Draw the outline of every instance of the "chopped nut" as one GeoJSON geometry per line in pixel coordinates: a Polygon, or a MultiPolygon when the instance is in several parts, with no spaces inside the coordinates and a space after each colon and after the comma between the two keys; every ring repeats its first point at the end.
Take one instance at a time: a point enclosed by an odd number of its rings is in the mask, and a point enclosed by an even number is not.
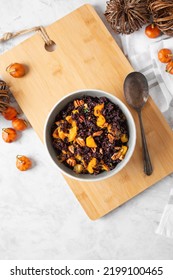
{"type": "Polygon", "coordinates": [[[76,160],[73,158],[68,158],[66,162],[71,166],[75,166],[76,164],[76,160]]]}
{"type": "Polygon", "coordinates": [[[82,123],[85,121],[85,117],[82,115],[80,116],[79,117],[79,122],[82,123]]]}
{"type": "Polygon", "coordinates": [[[108,136],[109,142],[112,143],[113,143],[113,142],[115,138],[112,134],[109,133],[108,136]]]}
{"type": "Polygon", "coordinates": [[[76,142],[82,147],[86,146],[85,145],[85,143],[84,139],[81,138],[81,137],[77,137],[79,138],[76,138],[76,142]]]}
{"type": "Polygon", "coordinates": [[[112,160],[116,160],[120,158],[118,157],[120,157],[122,153],[121,154],[121,149],[120,151],[113,154],[111,158],[112,160]]]}
{"type": "Polygon", "coordinates": [[[92,152],[95,153],[96,152],[96,148],[91,148],[92,152]]]}
{"type": "Polygon", "coordinates": [[[125,156],[122,154],[121,154],[119,158],[119,160],[123,160],[125,156]]]}
{"type": "Polygon", "coordinates": [[[118,151],[119,149],[120,151],[121,147],[117,146],[113,148],[118,151]]]}
{"type": "Polygon", "coordinates": [[[99,136],[104,132],[101,130],[93,133],[93,137],[99,136]]]}
{"type": "Polygon", "coordinates": [[[101,147],[99,150],[100,155],[101,154],[103,154],[103,149],[101,147]]]}
{"type": "Polygon", "coordinates": [[[87,169],[87,165],[88,166],[86,162],[83,160],[82,161],[83,165],[85,169],[87,169]]]}
{"type": "Polygon", "coordinates": [[[63,122],[65,121],[58,121],[54,123],[58,126],[63,122]]]}
{"type": "Polygon", "coordinates": [[[74,100],[74,104],[75,108],[76,108],[83,105],[84,103],[84,101],[82,100],[74,100]]]}
{"type": "Polygon", "coordinates": [[[102,169],[106,171],[109,171],[110,170],[108,166],[104,163],[102,165],[102,169]]]}
{"type": "Polygon", "coordinates": [[[74,147],[75,146],[71,145],[69,147],[68,145],[68,149],[73,155],[74,153],[74,147]]]}
{"type": "Polygon", "coordinates": [[[68,153],[64,150],[62,150],[63,155],[64,154],[66,154],[68,153]]]}

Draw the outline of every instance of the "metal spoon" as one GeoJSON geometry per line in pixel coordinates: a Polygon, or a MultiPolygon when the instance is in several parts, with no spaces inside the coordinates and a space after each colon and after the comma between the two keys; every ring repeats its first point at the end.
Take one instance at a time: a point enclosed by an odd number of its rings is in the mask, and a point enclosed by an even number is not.
{"type": "Polygon", "coordinates": [[[144,75],[139,72],[133,72],[128,75],[127,76],[124,82],[124,93],[127,103],[130,105],[137,111],[139,119],[141,131],[142,147],[143,155],[144,167],[144,171],[147,176],[151,175],[153,171],[152,165],[151,163],[146,141],[145,134],[142,121],[141,112],[141,111],[143,107],[147,101],[149,96],[149,92],[148,83],[144,75]]]}

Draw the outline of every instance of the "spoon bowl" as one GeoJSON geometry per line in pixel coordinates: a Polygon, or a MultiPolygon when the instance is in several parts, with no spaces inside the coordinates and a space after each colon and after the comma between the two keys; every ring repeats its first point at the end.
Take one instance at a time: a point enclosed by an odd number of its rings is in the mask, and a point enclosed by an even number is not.
{"type": "Polygon", "coordinates": [[[135,110],[141,110],[147,101],[149,96],[149,92],[148,83],[144,75],[139,72],[131,72],[126,78],[124,84],[124,93],[127,103],[132,106],[135,110]]]}
{"type": "Polygon", "coordinates": [[[149,96],[149,89],[147,80],[143,74],[139,72],[133,72],[129,74],[128,74],[124,82],[124,93],[127,103],[131,106],[136,110],[138,114],[141,132],[142,146],[143,153],[144,169],[145,174],[148,175],[148,176],[152,174],[153,170],[148,150],[145,134],[143,126],[142,118],[141,113],[142,108],[143,108],[147,101],[149,96]]]}

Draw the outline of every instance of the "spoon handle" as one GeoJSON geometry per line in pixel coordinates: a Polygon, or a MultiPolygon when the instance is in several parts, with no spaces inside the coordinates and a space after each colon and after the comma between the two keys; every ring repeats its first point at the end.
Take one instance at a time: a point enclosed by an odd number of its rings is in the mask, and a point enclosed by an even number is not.
{"type": "Polygon", "coordinates": [[[143,154],[144,168],[144,173],[149,176],[150,175],[152,174],[153,170],[149,154],[147,144],[144,130],[143,125],[141,113],[141,111],[138,111],[138,115],[140,124],[141,131],[142,147],[143,154]]]}

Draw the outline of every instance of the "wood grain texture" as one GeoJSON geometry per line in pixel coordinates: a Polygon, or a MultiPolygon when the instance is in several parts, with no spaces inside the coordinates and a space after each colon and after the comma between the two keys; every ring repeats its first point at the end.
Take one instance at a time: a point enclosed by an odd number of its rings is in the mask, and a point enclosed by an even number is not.
{"type": "MultiPolygon", "coordinates": [[[[70,14],[59,20],[48,27],[46,29],[50,37],[57,45],[57,49],[53,52],[46,52],[43,41],[39,34],[36,34],[30,38],[14,48],[0,56],[0,65],[3,78],[9,84],[16,99],[40,138],[43,139],[43,129],[46,117],[53,106],[61,97],[73,91],[86,88],[91,88],[100,89],[111,93],[115,95],[125,102],[123,95],[123,83],[127,74],[133,70],[131,66],[91,5],[84,5],[70,14]],[[11,62],[17,62],[26,64],[29,70],[27,75],[20,79],[15,79],[6,73],[5,69],[11,62]]],[[[86,183],[66,178],[68,184],[89,217],[94,220],[104,215],[135,196],[173,171],[173,134],[163,116],[150,97],[150,99],[143,111],[143,117],[148,145],[154,170],[153,174],[148,177],[143,172],[142,154],[139,125],[136,113],[130,109],[134,117],[137,128],[137,142],[135,151],[133,156],[128,164],[120,173],[109,179],[94,183],[86,183]]]]}

